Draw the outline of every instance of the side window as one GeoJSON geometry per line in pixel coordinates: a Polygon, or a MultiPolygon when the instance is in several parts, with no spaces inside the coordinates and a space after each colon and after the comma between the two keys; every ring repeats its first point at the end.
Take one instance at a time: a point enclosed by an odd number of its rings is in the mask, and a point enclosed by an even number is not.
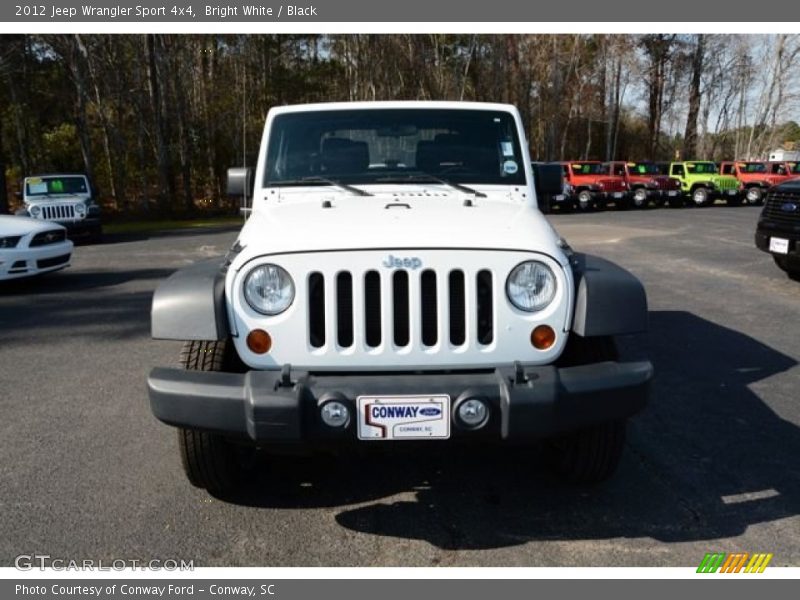
{"type": "Polygon", "coordinates": [[[672,168],[672,175],[681,177],[684,176],[684,169],[683,165],[673,165],[672,168]]]}
{"type": "Polygon", "coordinates": [[[721,170],[721,174],[729,175],[733,174],[733,165],[729,164],[723,164],[721,170]]]}
{"type": "Polygon", "coordinates": [[[625,174],[625,170],[624,165],[616,163],[615,163],[612,168],[612,174],[616,176],[623,176],[623,178],[625,174]]]}

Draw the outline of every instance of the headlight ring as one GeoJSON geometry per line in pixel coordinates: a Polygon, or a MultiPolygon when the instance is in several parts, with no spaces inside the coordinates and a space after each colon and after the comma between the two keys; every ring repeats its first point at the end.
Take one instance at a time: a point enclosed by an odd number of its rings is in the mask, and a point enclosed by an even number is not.
{"type": "Polygon", "coordinates": [[[243,282],[243,295],[248,305],[254,310],[262,314],[273,316],[282,313],[290,307],[295,297],[295,288],[293,280],[287,271],[278,265],[270,264],[261,264],[250,270],[243,282]]]}
{"type": "Polygon", "coordinates": [[[520,310],[527,312],[537,312],[549,306],[555,297],[557,289],[557,279],[551,268],[541,261],[534,260],[521,263],[510,272],[506,282],[506,294],[511,304],[520,310]]]}

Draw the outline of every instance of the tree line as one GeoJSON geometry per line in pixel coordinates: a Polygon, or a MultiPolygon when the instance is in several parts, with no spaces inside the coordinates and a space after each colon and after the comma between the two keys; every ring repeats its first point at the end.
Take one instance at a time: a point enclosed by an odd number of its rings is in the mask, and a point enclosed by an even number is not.
{"type": "Polygon", "coordinates": [[[800,35],[680,35],[676,34],[476,35],[463,34],[387,35],[61,35],[0,35],[0,212],[7,211],[24,175],[45,172],[86,172],[94,181],[108,210],[129,214],[173,214],[231,210],[236,204],[223,195],[226,168],[253,162],[269,107],[298,102],[408,99],[465,100],[508,102],[517,105],[524,116],[532,158],[543,160],[594,159],[757,158],[777,146],[800,142],[800,128],[794,120],[798,100],[800,35]]]}

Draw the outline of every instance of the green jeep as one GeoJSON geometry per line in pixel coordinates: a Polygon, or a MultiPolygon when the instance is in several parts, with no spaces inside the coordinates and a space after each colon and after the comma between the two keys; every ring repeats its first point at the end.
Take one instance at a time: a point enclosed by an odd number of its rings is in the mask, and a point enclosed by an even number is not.
{"type": "Polygon", "coordinates": [[[700,207],[712,205],[716,199],[725,199],[729,205],[738,205],[742,203],[742,196],[739,182],[734,176],[720,175],[716,163],[709,161],[686,161],[684,162],[671,162],[669,170],[669,176],[678,179],[687,204],[693,204],[700,207]]]}

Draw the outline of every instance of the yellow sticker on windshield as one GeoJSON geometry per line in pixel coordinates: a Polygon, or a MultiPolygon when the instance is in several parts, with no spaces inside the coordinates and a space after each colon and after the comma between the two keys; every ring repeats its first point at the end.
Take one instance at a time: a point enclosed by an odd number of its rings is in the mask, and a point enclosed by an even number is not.
{"type": "Polygon", "coordinates": [[[30,184],[40,184],[42,181],[42,179],[38,177],[31,177],[33,178],[28,178],[27,182],[30,184]]]}

